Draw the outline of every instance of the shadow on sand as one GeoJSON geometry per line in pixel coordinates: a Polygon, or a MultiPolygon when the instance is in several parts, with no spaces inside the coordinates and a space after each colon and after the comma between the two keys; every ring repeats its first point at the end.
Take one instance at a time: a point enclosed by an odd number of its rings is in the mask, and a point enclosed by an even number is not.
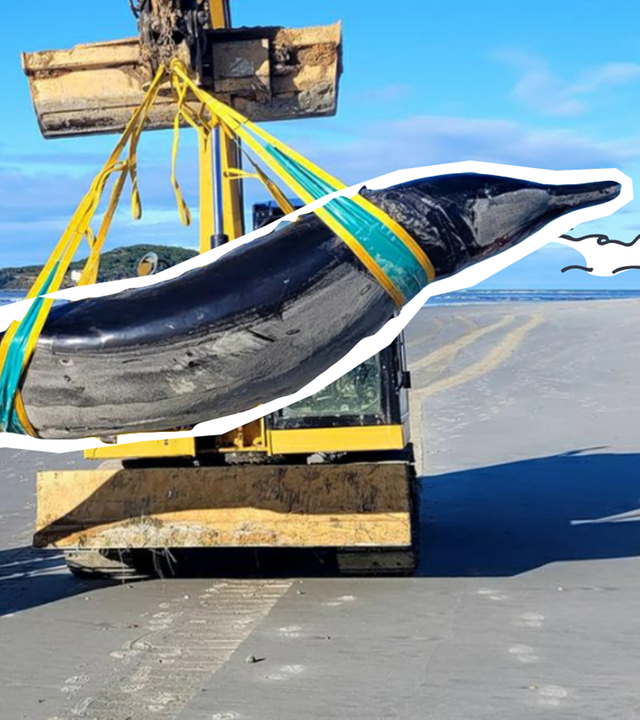
{"type": "Polygon", "coordinates": [[[640,454],[585,453],[576,452],[422,478],[420,518],[420,576],[510,576],[558,561],[575,561],[639,556],[640,549],[640,454]]]}
{"type": "Polygon", "coordinates": [[[29,547],[0,550],[0,617],[19,612],[101,588],[109,584],[105,581],[80,581],[66,571],[64,557],[60,552],[39,551],[29,547]]]}
{"type": "MultiPolygon", "coordinates": [[[[554,562],[640,556],[640,506],[640,454],[584,454],[576,452],[422,478],[420,482],[419,577],[511,576],[554,562]]],[[[64,559],[60,553],[39,551],[27,547],[0,551],[0,616],[25,610],[111,585],[114,581],[77,579],[63,569],[64,559]]],[[[337,567],[322,556],[322,550],[244,549],[222,552],[215,550],[181,551],[182,560],[164,573],[166,577],[290,577],[336,575],[337,567]]]]}

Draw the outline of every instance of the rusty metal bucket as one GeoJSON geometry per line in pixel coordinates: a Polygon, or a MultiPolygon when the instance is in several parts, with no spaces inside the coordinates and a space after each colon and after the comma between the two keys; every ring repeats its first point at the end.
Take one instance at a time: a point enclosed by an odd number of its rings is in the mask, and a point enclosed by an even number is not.
{"type": "MultiPolygon", "coordinates": [[[[255,122],[332,115],[336,113],[341,60],[341,24],[294,29],[271,27],[214,31],[211,44],[213,76],[207,79],[207,90],[255,122]]],[[[23,69],[28,77],[37,118],[44,137],[52,137],[121,132],[140,103],[152,72],[142,58],[139,38],[128,39],[80,45],[68,50],[56,50],[22,54],[23,69]]],[[[149,117],[147,129],[166,129],[172,127],[177,107],[168,89],[159,99],[149,117]]]]}

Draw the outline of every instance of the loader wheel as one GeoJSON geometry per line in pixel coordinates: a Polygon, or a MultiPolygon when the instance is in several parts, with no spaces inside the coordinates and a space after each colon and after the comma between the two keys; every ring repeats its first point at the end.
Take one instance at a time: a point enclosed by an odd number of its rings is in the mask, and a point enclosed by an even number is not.
{"type": "Polygon", "coordinates": [[[85,580],[111,580],[123,582],[143,579],[150,576],[141,573],[133,563],[128,551],[106,550],[73,550],[65,552],[65,558],[68,569],[75,577],[85,580]]]}

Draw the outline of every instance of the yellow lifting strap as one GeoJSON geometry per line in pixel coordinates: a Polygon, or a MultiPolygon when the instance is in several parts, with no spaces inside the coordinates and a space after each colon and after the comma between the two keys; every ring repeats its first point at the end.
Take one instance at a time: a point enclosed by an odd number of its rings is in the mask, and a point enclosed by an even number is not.
{"type": "MultiPolygon", "coordinates": [[[[200,209],[200,221],[201,247],[205,246],[215,231],[211,198],[213,193],[213,182],[209,171],[212,166],[211,145],[213,129],[219,125],[217,117],[205,118],[206,104],[201,105],[200,112],[196,114],[186,102],[187,94],[190,88],[187,83],[181,83],[174,73],[171,78],[177,100],[177,110],[174,120],[174,141],[172,159],[172,182],[176,195],[181,219],[186,226],[191,223],[191,216],[180,191],[176,176],[177,160],[181,118],[198,132],[199,138],[201,198],[200,209]]],[[[282,191],[238,144],[238,150],[253,167],[254,172],[250,173],[238,168],[231,168],[226,171],[226,177],[236,180],[253,178],[259,180],[271,195],[286,215],[295,210],[282,191]]],[[[225,129],[228,135],[237,143],[237,139],[225,129]]]]}
{"type": "MultiPolygon", "coordinates": [[[[307,205],[318,199],[312,194],[257,140],[256,136],[294,161],[336,191],[348,187],[239,113],[202,90],[191,80],[184,65],[180,60],[174,59],[171,64],[171,69],[174,86],[183,96],[185,86],[199,102],[209,110],[214,121],[219,123],[225,132],[240,139],[288,185],[307,205]]],[[[314,211],[351,249],[392,298],[399,308],[407,301],[380,265],[357,238],[324,207],[320,207],[314,211]]],[[[407,231],[383,211],[361,195],[355,195],[351,200],[387,228],[402,242],[422,268],[429,282],[434,281],[435,273],[433,266],[426,255],[407,231]]]]}
{"type": "Polygon", "coordinates": [[[163,67],[156,75],[147,92],[141,105],[134,113],[118,143],[103,168],[94,180],[87,194],[83,197],[55,248],[27,294],[27,298],[34,301],[35,313],[29,314],[20,322],[13,322],[6,331],[0,344],[0,388],[3,397],[8,396],[25,433],[36,435],[26,415],[20,392],[20,380],[30,360],[54,301],[41,295],[52,293],[60,289],[78,248],[84,238],[88,239],[91,250],[78,284],[90,284],[97,280],[100,253],[113,219],[127,176],[132,180],[132,211],[135,219],[141,217],[141,205],[137,180],[137,148],[141,132],[158,93],[166,71],[163,67]],[[111,193],[110,200],[97,236],[93,235],[90,225],[111,175],[120,173],[111,193]],[[10,351],[19,329],[21,333],[19,357],[10,351]],[[129,154],[126,160],[119,160],[128,142],[129,154]],[[23,324],[28,320],[28,328],[23,324]]]}
{"type": "MultiPolygon", "coordinates": [[[[131,179],[131,205],[134,219],[140,219],[142,212],[137,175],[137,148],[145,123],[168,71],[162,66],[156,74],[140,106],[135,112],[106,163],[79,204],[60,240],[26,297],[35,301],[24,321],[11,323],[0,344],[0,399],[8,399],[12,407],[3,415],[0,407],[0,430],[21,425],[24,433],[36,434],[27,417],[20,392],[21,381],[53,304],[53,299],[42,296],[59,290],[82,239],[87,238],[90,251],[78,284],[83,285],[95,283],[98,278],[100,255],[110,228],[127,179],[131,179]],[[109,179],[117,175],[98,233],[94,235],[90,226],[109,179]],[[128,143],[129,149],[127,159],[120,158],[128,143]],[[6,419],[11,413],[15,414],[11,424],[6,419]],[[13,345],[17,332],[20,341],[13,345]]],[[[211,207],[211,174],[207,172],[204,160],[211,160],[212,131],[218,127],[233,140],[252,165],[253,173],[234,168],[227,171],[227,179],[254,177],[261,181],[286,213],[295,210],[282,191],[240,146],[241,140],[266,164],[308,205],[318,199],[318,188],[327,190],[319,194],[346,189],[345,185],[234,110],[202,90],[190,79],[182,62],[174,59],[170,68],[170,79],[177,98],[172,155],[171,179],[182,223],[189,225],[192,219],[177,179],[177,164],[181,121],[191,125],[198,133],[201,164],[201,247],[205,247],[205,234],[213,234],[213,217],[211,207]],[[198,113],[192,108],[193,98],[201,105],[198,113]]],[[[340,218],[340,212],[331,212],[323,205],[314,211],[351,249],[400,308],[407,298],[371,252],[340,218]]],[[[407,252],[429,282],[435,278],[433,266],[419,246],[403,228],[379,208],[357,193],[353,198],[343,200],[360,208],[361,219],[374,218],[407,252]]]]}
{"type": "Polygon", "coordinates": [[[254,169],[254,172],[248,172],[244,170],[236,168],[231,168],[226,171],[226,175],[232,179],[256,179],[260,181],[271,195],[281,209],[285,214],[289,214],[295,211],[294,207],[278,186],[260,168],[249,159],[254,169]]]}

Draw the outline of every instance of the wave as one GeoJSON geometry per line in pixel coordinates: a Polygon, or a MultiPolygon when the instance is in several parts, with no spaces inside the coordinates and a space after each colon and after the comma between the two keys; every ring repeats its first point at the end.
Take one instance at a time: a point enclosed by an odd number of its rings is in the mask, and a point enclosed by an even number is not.
{"type": "Polygon", "coordinates": [[[435,296],[429,299],[427,306],[440,305],[471,305],[513,302],[555,302],[607,300],[640,299],[640,290],[475,290],[458,291],[435,296]]]}
{"type": "Polygon", "coordinates": [[[0,292],[0,306],[10,304],[21,301],[25,298],[25,293],[17,292],[0,292]]]}

